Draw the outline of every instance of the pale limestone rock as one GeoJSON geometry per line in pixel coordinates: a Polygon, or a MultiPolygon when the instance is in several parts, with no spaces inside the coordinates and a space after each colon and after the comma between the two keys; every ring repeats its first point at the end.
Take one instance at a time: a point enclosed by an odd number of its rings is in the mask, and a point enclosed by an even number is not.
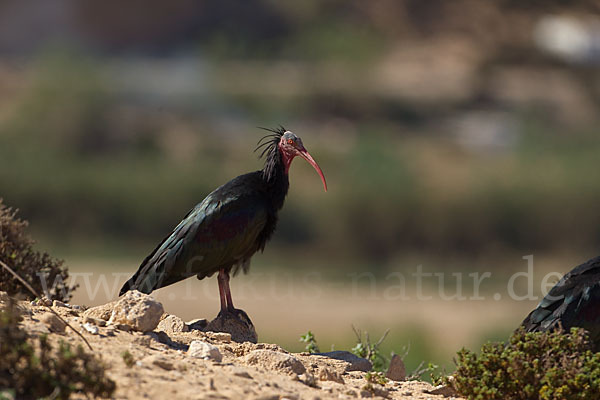
{"type": "Polygon", "coordinates": [[[84,329],[88,332],[93,335],[97,335],[99,332],[99,327],[88,322],[87,322],[82,325],[84,329]]]}
{"type": "Polygon", "coordinates": [[[160,331],[164,331],[166,333],[173,333],[188,332],[189,328],[182,319],[174,315],[168,315],[159,322],[156,330],[160,331]]]}
{"type": "Polygon", "coordinates": [[[83,312],[82,316],[85,318],[88,317],[96,319],[99,319],[107,321],[110,319],[112,312],[115,306],[118,301],[114,301],[105,304],[90,308],[83,312]]]}
{"type": "Polygon", "coordinates": [[[144,332],[154,330],[158,324],[160,319],[164,312],[162,304],[149,295],[140,292],[136,290],[132,290],[127,292],[115,305],[109,320],[107,324],[117,326],[122,325],[126,325],[137,331],[144,332]]]}
{"type": "Polygon", "coordinates": [[[211,344],[198,340],[193,340],[190,344],[187,352],[188,356],[196,358],[209,359],[219,362],[222,360],[222,356],[218,348],[211,344]]]}

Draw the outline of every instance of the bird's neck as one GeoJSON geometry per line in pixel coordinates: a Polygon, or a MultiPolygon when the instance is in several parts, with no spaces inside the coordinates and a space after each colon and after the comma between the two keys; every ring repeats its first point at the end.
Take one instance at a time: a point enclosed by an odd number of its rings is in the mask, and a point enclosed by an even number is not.
{"type": "Polygon", "coordinates": [[[269,193],[274,208],[278,211],[282,207],[289,188],[289,180],[286,166],[284,162],[283,158],[279,152],[276,153],[269,156],[265,165],[262,171],[262,178],[269,193]]]}

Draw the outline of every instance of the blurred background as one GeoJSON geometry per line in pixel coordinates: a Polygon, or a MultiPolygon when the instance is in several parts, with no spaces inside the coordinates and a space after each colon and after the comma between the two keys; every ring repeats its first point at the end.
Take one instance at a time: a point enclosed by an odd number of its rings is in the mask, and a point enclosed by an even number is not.
{"type": "MultiPolygon", "coordinates": [[[[370,332],[372,339],[391,329],[383,348],[401,353],[407,346],[409,369],[424,360],[451,367],[452,354],[462,346],[474,347],[489,339],[504,339],[536,304],[535,298],[517,302],[504,296],[510,275],[528,268],[523,256],[535,255],[534,295],[539,296],[545,272],[564,272],[597,254],[600,237],[600,67],[600,2],[435,0],[209,1],[121,1],[86,2],[66,0],[28,2],[3,0],[0,4],[0,195],[6,204],[20,209],[40,247],[65,260],[71,272],[91,277],[76,291],[74,302],[94,305],[115,297],[120,285],[141,261],[197,202],[228,179],[263,166],[252,151],[263,132],[255,127],[282,125],[298,134],[324,170],[331,190],[324,194],[318,177],[306,162],[296,161],[290,172],[291,188],[273,241],[254,259],[250,275],[236,277],[231,285],[235,301],[255,320],[260,340],[274,342],[296,352],[304,348],[298,336],[311,329],[323,350],[351,348],[354,339],[351,323],[370,332]],[[488,272],[493,275],[480,286],[484,300],[448,300],[439,296],[439,286],[457,289],[452,273],[488,272]],[[429,279],[431,300],[415,300],[412,274],[420,264],[424,271],[446,274],[444,282],[429,279]],[[397,272],[406,276],[406,300],[389,297],[397,272]],[[108,278],[108,289],[89,294],[102,285],[102,275],[108,278]]],[[[219,311],[215,278],[203,282],[192,280],[155,292],[168,311],[186,318],[211,318],[219,311]]],[[[465,295],[474,292],[465,280],[465,295]]]]}

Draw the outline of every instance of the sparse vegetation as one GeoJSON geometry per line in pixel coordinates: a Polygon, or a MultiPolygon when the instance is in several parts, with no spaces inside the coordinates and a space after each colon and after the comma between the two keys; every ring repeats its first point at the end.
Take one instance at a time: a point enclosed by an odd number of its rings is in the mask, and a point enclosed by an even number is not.
{"type": "Polygon", "coordinates": [[[57,349],[53,348],[45,334],[36,339],[31,338],[18,325],[20,318],[13,304],[9,303],[0,313],[0,388],[9,389],[9,393],[16,398],[26,399],[47,397],[57,399],[68,399],[72,393],[78,393],[94,396],[110,397],[115,389],[115,383],[105,375],[105,366],[91,354],[85,352],[81,346],[74,349],[67,343],[61,341],[57,349]]]}
{"type": "MultiPolygon", "coordinates": [[[[39,293],[43,293],[49,298],[67,302],[71,297],[71,292],[76,288],[68,286],[68,273],[67,268],[63,266],[63,261],[55,259],[46,253],[42,253],[33,249],[34,241],[26,234],[27,222],[16,217],[16,211],[4,205],[0,198],[0,260],[8,264],[39,293]]],[[[11,295],[32,299],[33,295],[7,271],[0,267],[0,291],[4,291],[11,295]]]]}
{"type": "Polygon", "coordinates": [[[385,385],[388,381],[388,377],[387,379],[383,373],[384,372],[371,371],[366,374],[365,377],[368,383],[375,383],[381,385],[385,385]]]}
{"type": "Polygon", "coordinates": [[[553,399],[572,400],[597,399],[600,392],[600,353],[593,352],[593,345],[586,331],[582,329],[573,328],[569,333],[563,331],[527,333],[522,330],[515,332],[510,338],[508,344],[500,343],[484,344],[479,355],[465,349],[459,350],[456,362],[457,368],[452,378],[446,378],[445,383],[451,385],[461,394],[470,399],[485,400],[498,400],[502,399],[515,400],[537,399],[548,400],[553,399]]]}
{"type": "Polygon", "coordinates": [[[319,353],[320,351],[317,342],[313,333],[309,330],[308,332],[300,337],[300,341],[306,343],[306,347],[305,348],[307,352],[312,353],[319,353]]]}
{"type": "Polygon", "coordinates": [[[372,344],[368,332],[364,332],[364,338],[363,336],[363,332],[353,326],[352,327],[357,338],[357,343],[351,350],[354,354],[367,359],[372,363],[374,371],[382,371],[386,370],[389,364],[389,359],[384,356],[380,350],[380,346],[388,335],[389,328],[376,343],[372,344]]]}
{"type": "Polygon", "coordinates": [[[388,397],[385,393],[385,389],[384,387],[388,381],[382,372],[377,372],[373,371],[369,372],[365,375],[366,384],[360,389],[367,391],[371,393],[376,396],[388,397]]]}
{"type": "MultiPolygon", "coordinates": [[[[357,356],[370,360],[373,366],[372,371],[367,376],[367,384],[372,383],[378,383],[383,385],[387,380],[383,374],[389,366],[391,358],[395,353],[391,353],[389,358],[383,355],[380,347],[389,333],[389,329],[385,332],[376,343],[372,343],[368,332],[352,327],[357,339],[357,343],[350,351],[357,356]],[[384,379],[384,383],[376,382],[379,376],[384,379]]],[[[432,382],[437,383],[442,383],[442,377],[440,373],[440,367],[432,362],[428,363],[422,362],[405,378],[408,380],[418,380],[428,373],[432,382]]],[[[317,340],[311,330],[300,337],[300,341],[306,343],[305,350],[310,353],[316,353],[320,352],[317,340]]],[[[410,346],[405,346],[403,350],[404,354],[399,356],[404,360],[410,350],[410,346]]]]}
{"type": "Polygon", "coordinates": [[[432,383],[437,384],[443,383],[442,379],[443,379],[439,371],[439,366],[431,362],[426,364],[423,362],[417,366],[417,368],[407,376],[406,380],[418,380],[422,379],[424,374],[428,373],[432,383]]]}
{"type": "Polygon", "coordinates": [[[135,360],[132,354],[128,351],[125,351],[121,353],[121,356],[126,366],[130,368],[134,365],[135,365],[135,360]]]}

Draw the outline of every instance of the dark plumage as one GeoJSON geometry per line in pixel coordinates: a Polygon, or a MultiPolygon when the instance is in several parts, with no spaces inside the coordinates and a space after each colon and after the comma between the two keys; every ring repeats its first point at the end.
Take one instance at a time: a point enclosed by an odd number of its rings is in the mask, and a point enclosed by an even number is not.
{"type": "Polygon", "coordinates": [[[560,326],[567,330],[573,327],[580,327],[589,331],[591,338],[596,344],[600,344],[600,257],[596,257],[576,267],[564,276],[550,291],[542,300],[538,306],[523,321],[522,326],[528,331],[544,331],[554,329],[560,326]]]}
{"type": "Polygon", "coordinates": [[[263,148],[261,157],[266,156],[264,169],[239,176],[211,192],[204,200],[194,207],[176,227],[141,264],[138,270],[122,287],[120,295],[134,288],[145,294],[195,275],[201,279],[219,272],[218,278],[222,310],[234,310],[229,289],[229,272],[237,273],[241,269],[247,272],[252,254],[263,249],[275,230],[279,211],[282,207],[289,187],[288,170],[292,160],[296,155],[304,158],[319,172],[326,190],[325,180],[321,170],[303,146],[301,138],[281,127],[261,139],[256,150],[263,148]]]}

